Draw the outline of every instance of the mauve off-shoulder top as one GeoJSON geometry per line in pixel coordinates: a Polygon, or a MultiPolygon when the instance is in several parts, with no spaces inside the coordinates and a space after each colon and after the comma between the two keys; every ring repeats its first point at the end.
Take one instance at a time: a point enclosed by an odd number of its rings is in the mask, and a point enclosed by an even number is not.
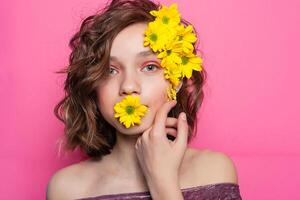
{"type": "MultiPolygon", "coordinates": [[[[197,186],[183,189],[181,189],[184,200],[242,200],[241,196],[240,195],[239,185],[234,183],[218,183],[214,184],[210,184],[201,186],[197,186]]],[[[152,200],[150,193],[150,191],[145,191],[147,192],[139,192],[125,193],[105,195],[77,199],[80,200],[135,200],[152,200]]]]}

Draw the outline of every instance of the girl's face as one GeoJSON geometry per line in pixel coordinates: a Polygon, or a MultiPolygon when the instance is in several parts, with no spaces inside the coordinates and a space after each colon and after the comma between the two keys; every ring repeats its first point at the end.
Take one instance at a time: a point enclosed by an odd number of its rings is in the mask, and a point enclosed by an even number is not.
{"type": "Polygon", "coordinates": [[[120,132],[126,134],[134,134],[141,133],[151,126],[153,124],[155,115],[158,110],[167,100],[167,95],[166,90],[169,84],[169,83],[164,77],[164,70],[160,65],[160,61],[147,45],[147,47],[143,46],[144,35],[143,35],[147,25],[146,23],[136,23],[127,27],[120,32],[113,41],[110,56],[110,71],[108,76],[105,80],[101,80],[97,88],[98,106],[105,120],[113,126],[120,132]],[[121,124],[118,119],[114,118],[114,112],[113,108],[115,104],[123,99],[126,95],[136,95],[140,97],[140,102],[148,107],[148,111],[141,120],[141,124],[133,126],[128,129],[121,124]]]}

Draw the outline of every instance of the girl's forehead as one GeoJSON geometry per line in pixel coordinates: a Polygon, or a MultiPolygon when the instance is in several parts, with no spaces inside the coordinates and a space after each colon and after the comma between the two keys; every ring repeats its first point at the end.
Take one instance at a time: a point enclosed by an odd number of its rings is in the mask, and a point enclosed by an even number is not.
{"type": "MultiPolygon", "coordinates": [[[[156,54],[150,49],[145,49],[147,50],[143,50],[139,52],[137,52],[134,56],[137,58],[156,58],[156,54]]],[[[110,61],[118,61],[119,59],[117,55],[110,55],[110,61]]]]}
{"type": "Polygon", "coordinates": [[[125,53],[127,54],[134,55],[147,50],[152,50],[148,47],[144,47],[144,37],[145,37],[144,33],[147,27],[147,24],[141,23],[136,23],[138,24],[133,24],[125,28],[117,34],[117,35],[112,42],[111,52],[111,56],[118,56],[125,53]]]}

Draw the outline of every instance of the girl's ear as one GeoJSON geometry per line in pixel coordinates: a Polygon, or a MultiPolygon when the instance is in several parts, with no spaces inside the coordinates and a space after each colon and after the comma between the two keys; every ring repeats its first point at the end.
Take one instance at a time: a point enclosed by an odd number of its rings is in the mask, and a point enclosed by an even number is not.
{"type": "Polygon", "coordinates": [[[177,94],[180,89],[181,89],[183,82],[181,79],[180,83],[176,88],[176,92],[177,94]]]}

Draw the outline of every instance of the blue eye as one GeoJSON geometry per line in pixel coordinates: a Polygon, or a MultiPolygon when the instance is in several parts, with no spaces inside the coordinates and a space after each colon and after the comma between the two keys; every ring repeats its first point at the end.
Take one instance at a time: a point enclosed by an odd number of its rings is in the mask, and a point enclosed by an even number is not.
{"type": "Polygon", "coordinates": [[[117,71],[115,69],[110,67],[109,70],[109,74],[113,74],[111,73],[112,71],[113,70],[117,71]]]}
{"type": "Polygon", "coordinates": [[[151,70],[151,69],[155,68],[159,68],[157,66],[153,64],[150,64],[145,67],[146,68],[150,69],[150,70],[150,71],[154,71],[155,70],[151,70]],[[148,67],[151,66],[150,68],[148,67]]]}

